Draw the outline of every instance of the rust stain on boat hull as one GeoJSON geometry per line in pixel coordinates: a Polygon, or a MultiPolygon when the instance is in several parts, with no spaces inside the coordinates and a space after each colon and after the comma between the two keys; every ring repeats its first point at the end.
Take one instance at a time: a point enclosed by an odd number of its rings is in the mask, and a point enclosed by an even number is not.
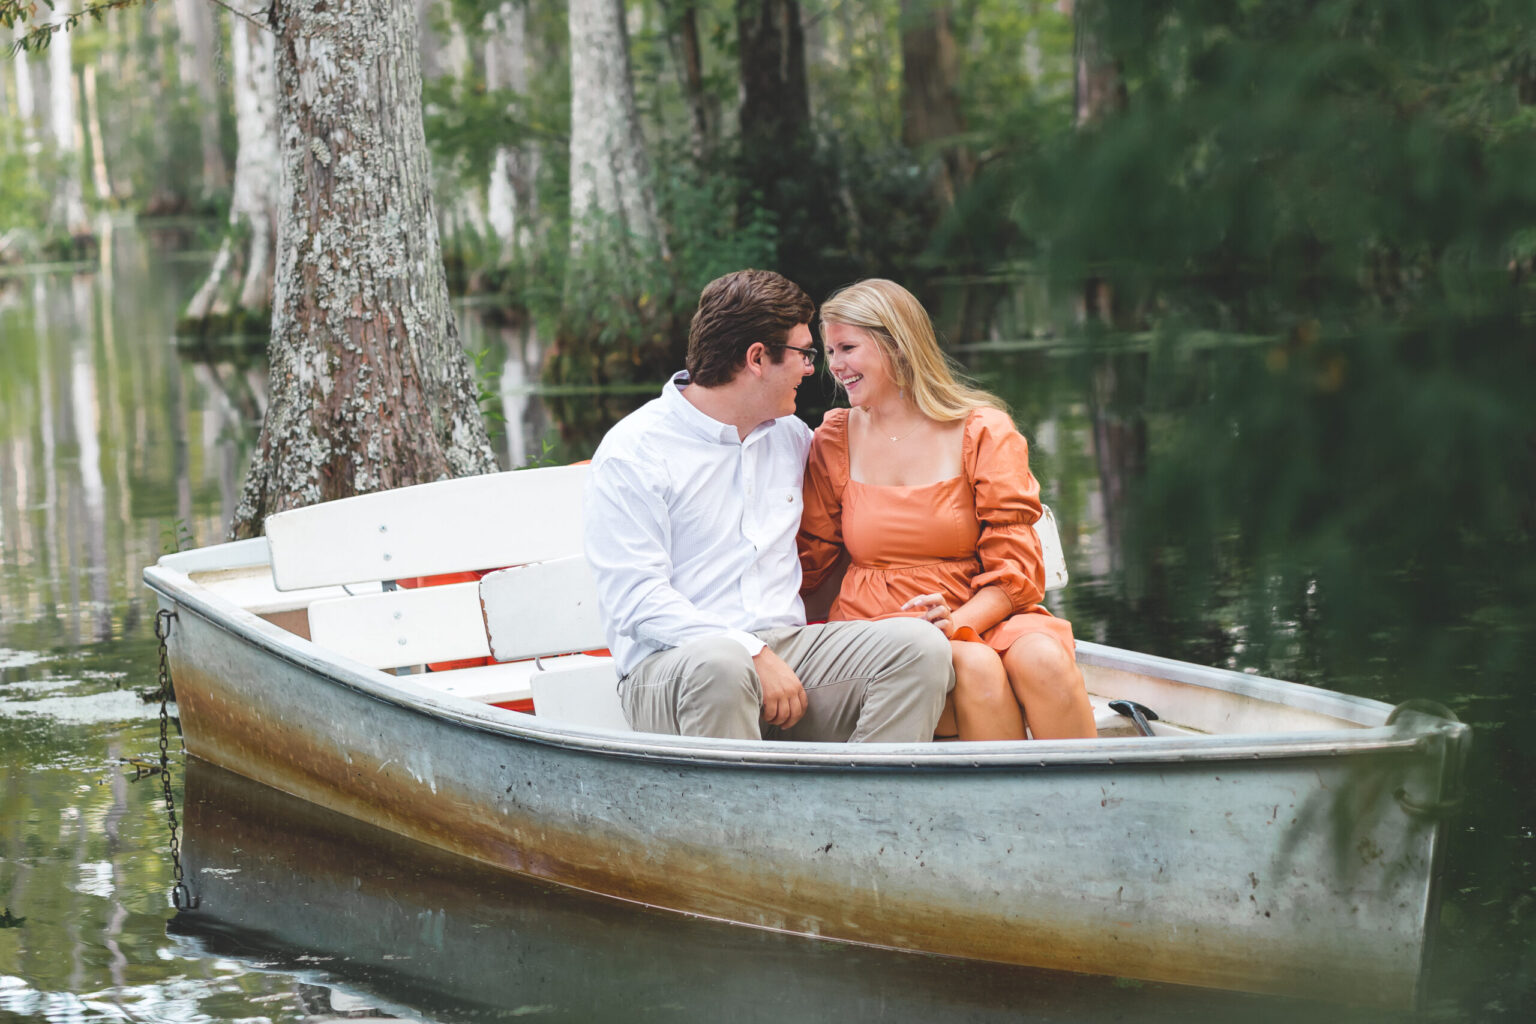
{"type": "MultiPolygon", "coordinates": [[[[569,749],[473,729],[321,679],[289,661],[253,650],[251,663],[231,664],[208,625],[186,615],[173,643],[173,667],[187,749],[198,757],[362,821],[502,869],[685,913],[829,938],[1037,967],[1394,1006],[1413,1002],[1427,895],[1415,881],[1432,844],[1386,817],[1402,812],[1375,787],[1308,765],[1265,765],[1266,779],[1235,764],[1226,778],[1174,765],[1126,772],[1041,770],[1022,786],[1017,771],[793,770],[711,764],[683,765],[569,749]],[[1342,837],[1312,827],[1320,793],[1348,833],[1378,850],[1362,864],[1333,864],[1342,837]],[[1396,903],[1389,920],[1351,921],[1349,902],[1396,903]],[[1263,862],[1231,863],[1231,849],[1271,835],[1263,862]]],[[[1371,765],[1364,774],[1398,777],[1400,764],[1371,765]]]]}

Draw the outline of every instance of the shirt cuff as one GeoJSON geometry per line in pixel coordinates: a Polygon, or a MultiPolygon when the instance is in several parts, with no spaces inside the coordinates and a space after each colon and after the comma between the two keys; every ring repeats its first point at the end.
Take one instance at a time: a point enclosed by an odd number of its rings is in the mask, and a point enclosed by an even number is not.
{"type": "Polygon", "coordinates": [[[745,649],[749,657],[755,658],[766,645],[761,639],[749,632],[737,630],[727,630],[724,635],[738,643],[745,649]]]}

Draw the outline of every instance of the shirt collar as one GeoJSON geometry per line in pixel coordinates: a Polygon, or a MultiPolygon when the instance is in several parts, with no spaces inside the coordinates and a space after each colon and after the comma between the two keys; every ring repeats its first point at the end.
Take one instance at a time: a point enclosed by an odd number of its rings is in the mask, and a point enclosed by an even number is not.
{"type": "Polygon", "coordinates": [[[714,419],[697,408],[683,396],[682,389],[690,384],[688,372],[684,370],[675,374],[663,388],[662,399],[669,414],[676,419],[691,432],[710,442],[739,445],[741,441],[736,427],[714,419]]]}

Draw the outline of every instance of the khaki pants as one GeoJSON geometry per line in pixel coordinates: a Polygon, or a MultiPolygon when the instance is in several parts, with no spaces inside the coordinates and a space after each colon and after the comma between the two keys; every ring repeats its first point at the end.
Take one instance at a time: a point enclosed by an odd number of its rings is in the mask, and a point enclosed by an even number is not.
{"type": "Polygon", "coordinates": [[[710,637],[649,656],[618,685],[625,715],[635,730],[680,735],[824,742],[928,742],[955,677],[949,643],[935,626],[909,617],[873,622],[841,622],[766,630],[755,634],[790,666],[807,690],[808,710],[795,726],[785,730],[761,724],[762,687],[752,661],[740,644],[726,637],[710,637]]]}

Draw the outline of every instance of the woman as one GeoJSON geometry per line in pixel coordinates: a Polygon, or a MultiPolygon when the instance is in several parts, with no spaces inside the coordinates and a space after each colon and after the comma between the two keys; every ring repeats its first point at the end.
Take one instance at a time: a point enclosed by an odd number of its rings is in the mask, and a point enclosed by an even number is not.
{"type": "Polygon", "coordinates": [[[1040,546],[1031,524],[1041,515],[1037,483],[1028,467],[1027,445],[996,398],[958,382],[938,346],[930,320],[918,300],[891,280],[870,279],[841,290],[821,308],[821,327],[830,370],[852,408],[831,410],[815,435],[807,471],[800,548],[806,593],[818,588],[846,550],[851,560],[829,616],[832,620],[918,614],[933,622],[951,638],[958,680],[937,736],[971,739],[1023,739],[1026,726],[1035,738],[1091,737],[1096,735],[1091,707],[1075,660],[1071,626],[1042,607],[1044,579],[1040,546]]]}

